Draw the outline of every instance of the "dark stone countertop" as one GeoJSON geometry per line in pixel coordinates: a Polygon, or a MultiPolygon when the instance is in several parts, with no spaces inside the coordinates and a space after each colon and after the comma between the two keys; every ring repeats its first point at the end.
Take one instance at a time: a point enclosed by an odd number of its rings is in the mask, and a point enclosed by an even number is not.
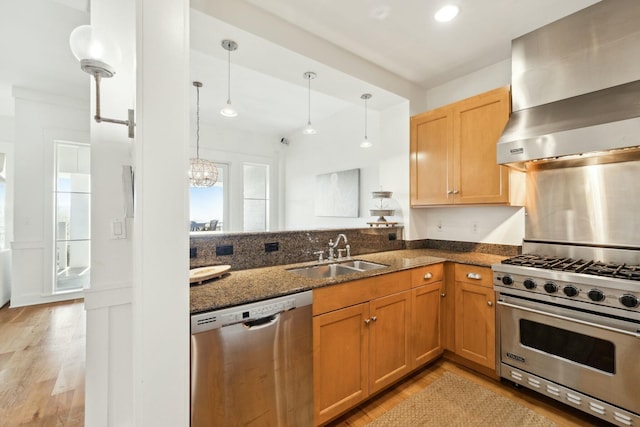
{"type": "Polygon", "coordinates": [[[414,268],[447,261],[487,267],[508,257],[497,255],[474,252],[457,252],[432,249],[409,249],[354,256],[353,259],[361,259],[387,265],[385,268],[343,275],[330,279],[310,279],[285,270],[293,268],[309,266],[317,263],[311,262],[235,271],[218,278],[190,288],[190,312],[194,314],[294,293],[368,277],[414,268]]]}

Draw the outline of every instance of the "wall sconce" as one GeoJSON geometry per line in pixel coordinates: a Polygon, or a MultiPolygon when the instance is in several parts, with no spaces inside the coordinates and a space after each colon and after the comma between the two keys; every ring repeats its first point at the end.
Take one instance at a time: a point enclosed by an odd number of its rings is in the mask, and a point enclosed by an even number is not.
{"type": "Polygon", "coordinates": [[[121,57],[121,53],[119,47],[110,38],[103,34],[99,34],[91,25],[83,25],[74,29],[71,34],[69,39],[71,51],[79,62],[82,70],[94,77],[96,90],[96,112],[94,118],[98,123],[104,122],[122,124],[128,126],[128,138],[134,138],[134,129],[135,125],[133,108],[128,110],[128,120],[119,120],[102,117],[100,111],[100,82],[102,78],[110,78],[116,73],[113,64],[119,64],[121,57]]]}

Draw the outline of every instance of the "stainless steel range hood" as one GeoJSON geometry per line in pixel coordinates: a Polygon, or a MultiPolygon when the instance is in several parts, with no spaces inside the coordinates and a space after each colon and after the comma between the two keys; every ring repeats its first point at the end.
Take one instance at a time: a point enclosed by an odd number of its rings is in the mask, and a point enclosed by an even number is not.
{"type": "Polygon", "coordinates": [[[512,99],[513,113],[498,143],[497,162],[524,170],[545,167],[560,167],[584,164],[640,159],[640,42],[640,0],[604,0],[589,7],[512,41],[512,99]]]}

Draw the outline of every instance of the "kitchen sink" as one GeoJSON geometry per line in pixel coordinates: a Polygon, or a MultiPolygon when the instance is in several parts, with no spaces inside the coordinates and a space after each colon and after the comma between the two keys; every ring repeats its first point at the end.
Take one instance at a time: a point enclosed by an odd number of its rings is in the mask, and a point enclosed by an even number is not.
{"type": "Polygon", "coordinates": [[[360,260],[353,260],[351,261],[343,262],[338,265],[354,268],[361,271],[374,270],[387,267],[386,265],[360,260]]]}
{"type": "Polygon", "coordinates": [[[300,268],[291,269],[287,271],[312,279],[332,278],[337,276],[388,267],[385,265],[359,260],[353,260],[340,263],[324,264],[300,268]]]}

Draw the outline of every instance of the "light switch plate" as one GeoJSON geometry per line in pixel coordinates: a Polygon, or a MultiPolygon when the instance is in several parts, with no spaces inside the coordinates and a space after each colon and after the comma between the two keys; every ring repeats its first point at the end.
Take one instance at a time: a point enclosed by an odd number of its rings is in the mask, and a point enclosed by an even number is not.
{"type": "Polygon", "coordinates": [[[111,224],[111,228],[110,239],[126,239],[126,224],[125,220],[121,218],[112,219],[111,224]]]}

